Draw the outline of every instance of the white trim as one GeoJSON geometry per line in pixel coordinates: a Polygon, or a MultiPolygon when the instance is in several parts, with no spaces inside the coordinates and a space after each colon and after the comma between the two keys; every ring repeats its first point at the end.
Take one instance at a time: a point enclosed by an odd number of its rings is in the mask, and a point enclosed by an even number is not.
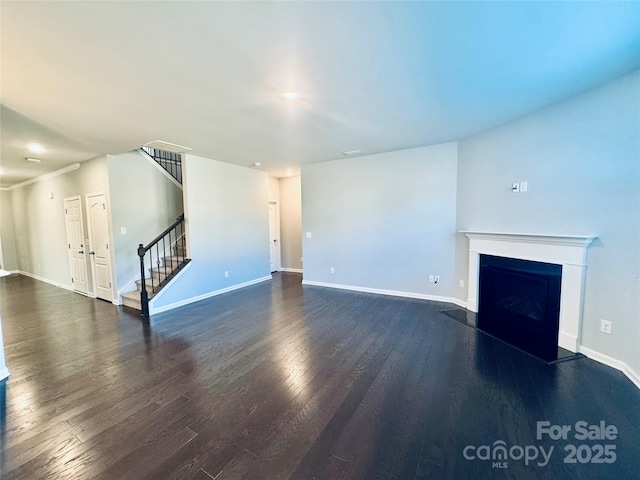
{"type": "Polygon", "coordinates": [[[305,285],[316,286],[339,289],[360,292],[408,298],[420,299],[448,303],[452,303],[467,308],[465,303],[455,298],[425,294],[382,289],[347,285],[337,284],[307,280],[303,280],[301,284],[305,285]]]}
{"type": "Polygon", "coordinates": [[[581,345],[579,347],[579,352],[594,360],[616,369],[620,371],[624,374],[640,389],[640,375],[631,368],[624,362],[581,345]]]}
{"type": "Polygon", "coordinates": [[[298,269],[292,268],[281,267],[280,271],[284,272],[297,273],[303,273],[303,271],[302,269],[298,269]]]}
{"type": "Polygon", "coordinates": [[[58,170],[27,180],[9,187],[7,189],[12,190],[26,186],[30,184],[35,183],[42,181],[61,175],[71,172],[80,168],[80,163],[76,163],[58,170]]]}
{"type": "Polygon", "coordinates": [[[76,293],[81,294],[83,293],[76,290],[71,286],[68,286],[36,275],[25,271],[19,270],[11,273],[17,273],[49,284],[76,293]]]}
{"type": "Polygon", "coordinates": [[[6,192],[10,191],[10,187],[0,187],[0,191],[8,191],[6,192]]]}
{"type": "Polygon", "coordinates": [[[463,300],[458,299],[454,297],[452,297],[450,301],[454,304],[466,310],[467,308],[467,302],[463,300]]]}
{"type": "Polygon", "coordinates": [[[478,312],[479,296],[480,256],[484,254],[562,265],[562,270],[558,345],[572,352],[577,352],[580,344],[582,324],[582,314],[587,264],[587,248],[597,236],[591,235],[563,235],[502,233],[459,231],[469,238],[468,296],[467,303],[469,311],[478,312]]]}
{"type": "Polygon", "coordinates": [[[150,148],[167,151],[174,153],[185,153],[193,150],[192,148],[160,140],[155,140],[144,144],[143,146],[150,148]]]}
{"type": "Polygon", "coordinates": [[[497,241],[550,244],[570,246],[588,247],[597,236],[595,235],[561,235],[522,233],[490,232],[486,232],[462,230],[458,232],[464,234],[470,239],[489,239],[497,241]]]}
{"type": "Polygon", "coordinates": [[[0,381],[4,380],[9,377],[10,373],[7,367],[2,368],[4,369],[0,369],[0,381]]]}
{"type": "Polygon", "coordinates": [[[263,277],[214,291],[167,305],[157,308],[153,308],[152,302],[159,296],[157,294],[149,303],[150,314],[157,314],[206,299],[215,296],[230,292],[239,289],[262,282],[272,280],[272,275],[263,277]]]}
{"type": "Polygon", "coordinates": [[[135,150],[148,161],[156,168],[167,178],[171,181],[178,187],[183,191],[183,185],[178,182],[174,177],[149,155],[145,151],[141,149],[135,150]]]}

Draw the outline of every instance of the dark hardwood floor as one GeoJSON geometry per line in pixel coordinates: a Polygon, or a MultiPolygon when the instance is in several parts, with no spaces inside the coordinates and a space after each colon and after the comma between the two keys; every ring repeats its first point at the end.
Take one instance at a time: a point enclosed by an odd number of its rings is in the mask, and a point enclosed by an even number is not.
{"type": "Polygon", "coordinates": [[[298,274],[275,274],[275,279],[154,317],[150,326],[136,315],[102,301],[94,300],[18,275],[0,278],[1,312],[9,379],[0,383],[0,463],[3,479],[304,479],[638,479],[640,472],[640,391],[620,372],[585,358],[549,366],[440,313],[448,304],[302,286],[298,274]],[[614,439],[575,439],[582,421],[599,426],[601,421],[618,429],[614,439]],[[566,439],[536,438],[539,421],[571,426],[566,439]],[[507,459],[485,460],[506,445],[507,459]],[[540,448],[546,452],[554,448],[545,465],[540,448]]]}

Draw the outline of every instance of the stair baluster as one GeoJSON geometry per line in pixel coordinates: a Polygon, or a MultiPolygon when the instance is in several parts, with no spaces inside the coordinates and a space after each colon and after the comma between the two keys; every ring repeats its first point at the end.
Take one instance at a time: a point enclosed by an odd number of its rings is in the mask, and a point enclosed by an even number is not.
{"type": "Polygon", "coordinates": [[[140,262],[141,287],[140,291],[141,315],[145,317],[149,316],[149,299],[169,282],[180,270],[191,261],[186,256],[185,248],[186,244],[183,213],[174,223],[147,245],[139,244],[138,251],[140,262]],[[150,293],[147,286],[145,258],[148,258],[150,278],[150,293]],[[170,259],[166,259],[168,255],[167,248],[169,248],[170,259]]]}

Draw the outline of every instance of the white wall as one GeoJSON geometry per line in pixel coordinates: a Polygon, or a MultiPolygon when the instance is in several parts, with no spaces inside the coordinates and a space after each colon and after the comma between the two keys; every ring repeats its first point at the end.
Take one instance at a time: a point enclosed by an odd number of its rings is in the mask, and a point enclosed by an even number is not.
{"type": "MultiPolygon", "coordinates": [[[[621,361],[636,372],[640,371],[640,211],[640,73],[636,72],[585,94],[546,108],[504,125],[460,142],[459,146],[457,223],[459,229],[556,234],[596,234],[599,238],[589,249],[586,282],[582,343],[587,348],[621,361]],[[511,184],[517,181],[528,181],[528,193],[511,194],[511,184]],[[613,321],[612,335],[606,335],[599,331],[601,318],[613,321]]],[[[456,278],[467,279],[467,240],[460,235],[458,243],[456,278]]],[[[466,299],[466,290],[458,289],[458,298],[466,299]]]]}
{"type": "Polygon", "coordinates": [[[13,217],[12,196],[10,191],[6,190],[0,190],[0,233],[3,263],[2,268],[8,271],[15,271],[18,267],[15,238],[15,223],[13,217]]]}
{"type": "Polygon", "coordinates": [[[168,227],[183,213],[182,189],[176,185],[144,156],[135,150],[124,154],[107,156],[109,183],[111,194],[111,207],[116,267],[116,291],[120,291],[132,281],[140,278],[139,258],[136,253],[139,244],[147,244],[168,227]],[[126,234],[121,233],[122,228],[126,228],[126,234]]]}
{"type": "Polygon", "coordinates": [[[280,223],[281,245],[281,257],[282,269],[298,271],[303,268],[301,259],[302,255],[302,245],[301,180],[300,176],[280,178],[280,223]]]}
{"type": "Polygon", "coordinates": [[[268,179],[268,202],[275,202],[279,204],[280,200],[280,183],[278,178],[273,177],[269,176],[268,179]]]}
{"type": "MultiPolygon", "coordinates": [[[[84,194],[104,191],[109,201],[107,166],[106,156],[79,164],[81,166],[76,170],[10,190],[14,224],[17,265],[18,270],[54,284],[72,289],[71,276],[67,248],[67,241],[64,208],[64,198],[80,195],[84,204],[84,194]]],[[[88,236],[85,211],[85,239],[88,236]]],[[[90,280],[90,269],[88,260],[88,277],[90,280]]],[[[91,291],[91,280],[88,284],[91,291]]]]}
{"type": "Polygon", "coordinates": [[[455,230],[456,174],[457,144],[451,143],[302,166],[302,225],[303,235],[304,281],[394,292],[417,296],[452,297],[454,293],[455,230]],[[430,274],[440,274],[441,282],[437,284],[427,281],[430,274]],[[306,238],[306,232],[311,232],[312,238],[306,238]],[[332,266],[336,273],[329,273],[332,266]]]}
{"type": "Polygon", "coordinates": [[[268,211],[268,176],[263,172],[192,155],[186,155],[184,162],[184,197],[188,234],[188,250],[191,263],[180,277],[157,295],[150,303],[151,312],[197,300],[245,284],[270,278],[268,211]],[[225,271],[229,271],[229,278],[224,276],[225,271]]]}

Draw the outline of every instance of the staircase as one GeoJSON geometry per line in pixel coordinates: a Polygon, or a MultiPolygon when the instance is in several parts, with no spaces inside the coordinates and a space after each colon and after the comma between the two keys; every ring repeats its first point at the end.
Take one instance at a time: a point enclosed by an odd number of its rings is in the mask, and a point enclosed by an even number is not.
{"type": "MultiPolygon", "coordinates": [[[[179,246],[173,246],[174,254],[171,256],[164,256],[160,266],[148,269],[148,277],[145,278],[145,288],[147,292],[147,300],[151,300],[160,289],[180,270],[191,260],[185,257],[185,253],[183,247],[179,246]]],[[[143,310],[141,302],[142,280],[136,280],[137,289],[133,291],[122,293],[123,305],[133,309],[141,311],[143,310]]]]}
{"type": "Polygon", "coordinates": [[[148,155],[181,185],[182,185],[182,157],[180,153],[158,149],[147,146],[142,146],[141,150],[148,155]]]}
{"type": "MultiPolygon", "coordinates": [[[[186,256],[186,243],[184,219],[183,213],[175,222],[146,246],[140,244],[137,251],[140,261],[140,280],[136,281],[136,290],[128,292],[122,294],[123,306],[140,311],[142,316],[149,317],[149,301],[191,261],[186,256]]],[[[152,158],[178,182],[182,184],[181,154],[144,146],[140,149],[152,158]]]]}

